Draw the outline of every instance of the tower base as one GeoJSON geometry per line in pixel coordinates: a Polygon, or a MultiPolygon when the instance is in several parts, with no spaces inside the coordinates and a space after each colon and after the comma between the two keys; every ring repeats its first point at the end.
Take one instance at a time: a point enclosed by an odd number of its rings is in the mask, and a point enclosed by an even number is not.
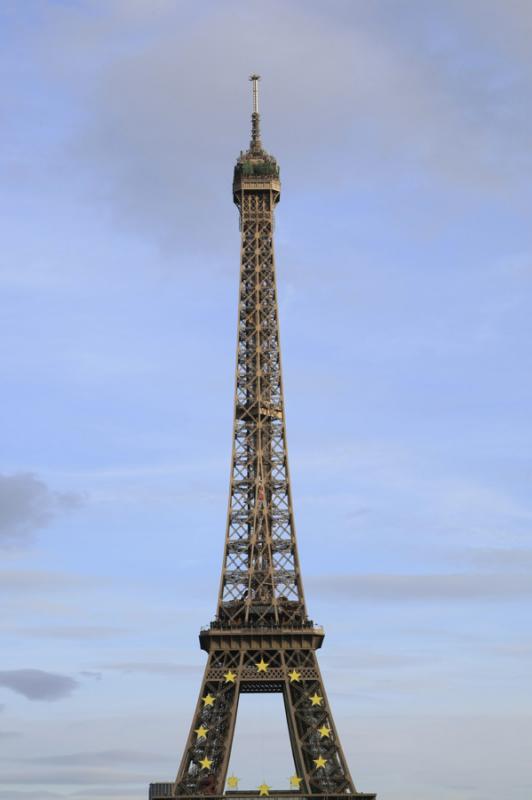
{"type": "MultiPolygon", "coordinates": [[[[376,800],[377,795],[372,793],[362,793],[358,792],[347,794],[304,794],[298,791],[282,790],[278,790],[270,789],[268,796],[272,800],[286,800],[289,798],[300,800],[348,800],[353,797],[359,800],[376,800]]],[[[259,796],[259,790],[254,791],[229,791],[225,794],[221,795],[178,795],[180,800],[197,800],[201,797],[208,797],[212,800],[227,800],[230,798],[235,798],[235,800],[256,800],[259,796]]],[[[151,783],[149,789],[149,800],[169,800],[176,797],[173,793],[174,783],[151,783]]]]}

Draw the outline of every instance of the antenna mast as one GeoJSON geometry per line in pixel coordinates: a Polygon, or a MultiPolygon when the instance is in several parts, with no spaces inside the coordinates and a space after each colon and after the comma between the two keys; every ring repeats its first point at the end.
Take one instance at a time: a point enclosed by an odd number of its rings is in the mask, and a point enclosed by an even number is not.
{"type": "Polygon", "coordinates": [[[255,152],[262,151],[262,146],[260,136],[260,127],[259,104],[258,100],[259,96],[258,83],[261,77],[257,74],[252,74],[249,79],[252,83],[253,110],[252,113],[252,125],[250,149],[255,152]]]}

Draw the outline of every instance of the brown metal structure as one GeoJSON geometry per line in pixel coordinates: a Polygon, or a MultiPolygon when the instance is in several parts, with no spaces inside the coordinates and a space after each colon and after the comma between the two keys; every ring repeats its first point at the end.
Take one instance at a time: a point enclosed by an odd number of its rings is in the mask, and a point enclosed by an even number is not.
{"type": "MultiPolygon", "coordinates": [[[[221,797],[224,793],[240,692],[282,692],[295,767],[295,791],[268,790],[270,796],[329,798],[351,796],[373,800],[376,795],[359,793],[355,789],[333,720],[315,654],[325,635],[307,616],[296,543],[287,454],[273,239],[274,209],[280,198],[279,168],[274,158],[266,153],[261,144],[258,104],[258,76],[253,75],[252,135],[249,150],[241,153],[234,170],[233,199],[240,212],[241,260],[232,464],[224,555],[216,618],[200,635],[200,645],[209,655],[187,743],[175,782],[150,785],[150,800],[207,795],[221,797]]],[[[238,797],[256,797],[258,792],[227,792],[238,797]]]]}

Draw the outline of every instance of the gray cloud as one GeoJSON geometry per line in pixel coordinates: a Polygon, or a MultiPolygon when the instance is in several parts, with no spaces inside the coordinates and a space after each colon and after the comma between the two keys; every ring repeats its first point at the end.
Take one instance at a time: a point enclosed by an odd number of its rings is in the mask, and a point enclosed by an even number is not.
{"type": "Polygon", "coordinates": [[[2,731],[0,729],[0,739],[8,739],[19,738],[22,734],[18,731],[8,731],[10,730],[2,731]]]}
{"type": "Polygon", "coordinates": [[[310,576],[306,582],[324,598],[338,596],[348,599],[389,602],[412,601],[489,601],[518,600],[532,597],[532,574],[508,575],[474,573],[470,574],[397,575],[391,574],[310,576]]]}
{"type": "Polygon", "coordinates": [[[35,530],[51,523],[55,516],[61,513],[79,507],[82,501],[81,495],[71,492],[62,493],[50,490],[44,482],[31,473],[19,473],[11,475],[0,474],[0,545],[8,546],[25,542],[35,530]]]}
{"type": "Polygon", "coordinates": [[[40,701],[53,701],[62,699],[68,696],[79,686],[79,682],[70,677],[36,669],[0,670],[0,686],[11,690],[25,697],[29,700],[40,701]]]}

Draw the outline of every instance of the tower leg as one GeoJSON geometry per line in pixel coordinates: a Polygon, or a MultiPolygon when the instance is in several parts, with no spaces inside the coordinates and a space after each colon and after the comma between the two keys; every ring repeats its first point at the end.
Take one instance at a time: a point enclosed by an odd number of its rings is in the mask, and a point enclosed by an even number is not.
{"type": "Polygon", "coordinates": [[[301,779],[299,790],[311,794],[356,794],[341,746],[325,691],[315,652],[301,649],[251,650],[221,650],[210,653],[184,754],[173,790],[174,796],[204,794],[222,794],[225,786],[237,715],[240,692],[267,693],[278,692],[283,694],[289,734],[297,776],[301,779]]]}
{"type": "Polygon", "coordinates": [[[235,726],[239,694],[239,685],[242,659],[240,651],[219,651],[210,654],[205,670],[201,688],[186,746],[173,789],[173,795],[222,794],[225,783],[235,726]]]}

